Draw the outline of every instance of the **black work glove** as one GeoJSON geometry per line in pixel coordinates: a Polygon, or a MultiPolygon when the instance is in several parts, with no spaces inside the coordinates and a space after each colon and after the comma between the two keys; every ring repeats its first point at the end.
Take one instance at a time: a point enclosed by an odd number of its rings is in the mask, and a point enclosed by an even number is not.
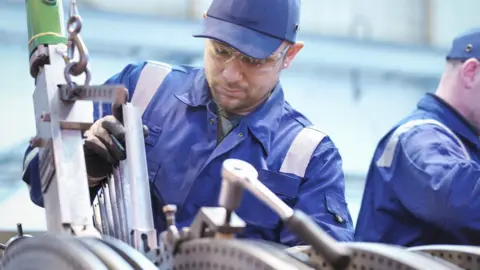
{"type": "MultiPolygon", "coordinates": [[[[123,125],[118,119],[111,115],[108,115],[96,121],[86,133],[86,138],[84,144],[84,148],[87,173],[89,182],[89,186],[95,186],[101,183],[108,175],[112,174],[114,166],[118,165],[120,161],[125,160],[127,156],[125,146],[125,129],[123,125]]],[[[143,126],[144,137],[148,136],[148,128],[143,126]]]]}

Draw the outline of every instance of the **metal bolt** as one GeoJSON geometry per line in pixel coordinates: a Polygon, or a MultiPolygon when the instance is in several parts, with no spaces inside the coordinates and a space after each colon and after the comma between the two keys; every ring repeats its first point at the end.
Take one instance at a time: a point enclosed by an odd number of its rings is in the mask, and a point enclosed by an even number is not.
{"type": "Polygon", "coordinates": [[[19,237],[23,237],[23,230],[22,225],[23,224],[19,223],[17,225],[17,233],[19,237]]]}
{"type": "Polygon", "coordinates": [[[340,223],[344,223],[345,221],[342,217],[337,214],[336,216],[335,214],[335,220],[340,223]]]}
{"type": "Polygon", "coordinates": [[[162,209],[165,215],[167,224],[167,227],[169,227],[173,225],[175,225],[175,216],[177,209],[176,205],[171,205],[171,204],[169,205],[165,205],[162,209]]]}
{"type": "Polygon", "coordinates": [[[45,122],[50,122],[51,119],[50,114],[50,113],[45,112],[41,114],[40,118],[45,122]]]}

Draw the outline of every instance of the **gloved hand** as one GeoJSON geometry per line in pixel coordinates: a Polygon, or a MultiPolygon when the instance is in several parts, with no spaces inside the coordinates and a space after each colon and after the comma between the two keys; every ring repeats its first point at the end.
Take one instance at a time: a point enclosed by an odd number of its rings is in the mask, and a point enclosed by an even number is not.
{"type": "MultiPolygon", "coordinates": [[[[108,115],[96,121],[86,133],[86,138],[84,144],[84,148],[87,173],[89,182],[89,186],[96,186],[109,175],[113,172],[113,168],[121,161],[126,159],[125,140],[125,129],[123,125],[118,119],[111,115],[108,115]]],[[[144,137],[148,136],[148,128],[144,125],[143,128],[144,137]]]]}

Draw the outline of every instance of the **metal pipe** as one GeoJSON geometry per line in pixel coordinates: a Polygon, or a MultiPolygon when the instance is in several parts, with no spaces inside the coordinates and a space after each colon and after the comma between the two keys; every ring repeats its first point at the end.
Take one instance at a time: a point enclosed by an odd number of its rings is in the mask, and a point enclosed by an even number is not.
{"type": "Polygon", "coordinates": [[[101,221],[102,229],[102,233],[105,235],[110,235],[106,212],[105,201],[103,188],[101,188],[98,193],[97,195],[99,208],[100,212],[101,221]]]}
{"type": "Polygon", "coordinates": [[[118,219],[119,235],[119,239],[123,240],[123,241],[128,243],[129,239],[128,234],[128,225],[126,213],[126,209],[124,196],[123,185],[119,170],[115,169],[113,172],[113,179],[116,196],[116,203],[118,219]]]}
{"type": "Polygon", "coordinates": [[[113,233],[114,237],[119,238],[120,236],[120,228],[117,203],[118,204],[116,192],[115,187],[115,182],[113,178],[114,177],[109,177],[107,180],[106,186],[108,187],[109,197],[109,202],[110,210],[113,226],[113,233]]]}
{"type": "Polygon", "coordinates": [[[128,172],[122,176],[127,178],[129,183],[131,213],[126,213],[131,215],[131,227],[133,238],[133,246],[143,252],[153,248],[157,246],[157,237],[153,222],[153,214],[150,193],[146,155],[144,144],[143,124],[141,119],[141,115],[138,109],[129,103],[123,105],[122,116],[125,129],[127,160],[122,162],[127,164],[128,172]],[[144,245],[148,241],[148,248],[144,245]]]}
{"type": "Polygon", "coordinates": [[[110,194],[110,189],[107,183],[105,182],[103,183],[102,184],[102,188],[104,197],[105,211],[105,219],[104,219],[107,225],[109,234],[111,236],[115,236],[115,224],[113,216],[112,209],[110,194]]]}
{"type": "Polygon", "coordinates": [[[28,44],[29,54],[30,56],[39,45],[54,44],[67,44],[67,39],[64,35],[63,11],[62,0],[25,0],[27,18],[28,38],[28,44]]]}

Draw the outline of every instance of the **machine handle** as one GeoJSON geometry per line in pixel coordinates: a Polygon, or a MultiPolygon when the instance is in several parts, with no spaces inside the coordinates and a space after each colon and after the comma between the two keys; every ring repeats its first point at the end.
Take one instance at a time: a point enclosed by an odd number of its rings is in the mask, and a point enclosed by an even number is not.
{"type": "Polygon", "coordinates": [[[350,248],[340,245],[308,216],[299,210],[295,210],[290,207],[263,184],[258,178],[258,173],[252,165],[244,161],[237,159],[228,159],[224,161],[222,171],[222,184],[221,195],[219,199],[219,205],[226,208],[228,212],[233,212],[240,202],[242,194],[241,189],[246,189],[274,211],[282,220],[286,226],[300,237],[303,241],[309,245],[337,270],[345,269],[350,264],[351,253],[350,248]]]}
{"type": "Polygon", "coordinates": [[[287,227],[296,234],[305,242],[311,245],[315,251],[319,252],[324,258],[327,261],[336,269],[346,269],[350,263],[351,253],[347,247],[340,245],[317,225],[310,217],[300,210],[294,210],[293,214],[290,217],[283,220],[287,227]]]}

